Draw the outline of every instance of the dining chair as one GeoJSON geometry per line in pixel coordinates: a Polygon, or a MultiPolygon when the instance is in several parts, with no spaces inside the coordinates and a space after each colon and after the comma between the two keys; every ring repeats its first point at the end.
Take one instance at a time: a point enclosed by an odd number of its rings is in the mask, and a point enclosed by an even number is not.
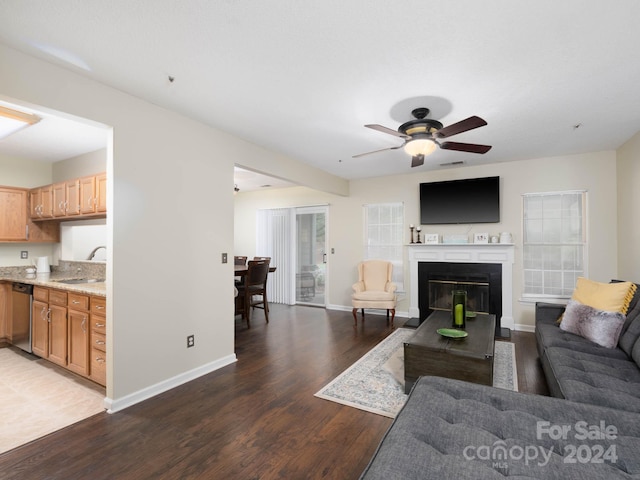
{"type": "Polygon", "coordinates": [[[246,265],[246,264],[248,257],[246,256],[234,256],[234,265],[242,265],[242,266],[246,265]]]}
{"type": "Polygon", "coordinates": [[[269,265],[271,261],[271,257],[258,257],[256,256],[252,259],[255,261],[267,261],[269,265]]]}
{"type": "Polygon", "coordinates": [[[264,260],[259,261],[249,261],[246,275],[243,276],[242,284],[237,286],[241,300],[236,303],[236,314],[242,314],[242,318],[246,319],[248,328],[250,328],[250,318],[251,310],[256,307],[264,309],[266,322],[269,323],[268,312],[269,313],[266,286],[267,278],[269,271],[269,263],[264,260]],[[255,297],[259,297],[256,301],[255,297]]]}

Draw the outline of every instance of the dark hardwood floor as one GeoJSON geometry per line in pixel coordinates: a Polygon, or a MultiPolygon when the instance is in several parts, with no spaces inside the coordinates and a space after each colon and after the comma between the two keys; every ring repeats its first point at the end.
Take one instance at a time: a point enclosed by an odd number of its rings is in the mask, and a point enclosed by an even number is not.
{"type": "MultiPolygon", "coordinates": [[[[249,330],[236,319],[236,350],[238,362],[118,413],[100,414],[0,456],[0,479],[65,479],[225,479],[358,479],[392,419],[316,398],[313,394],[344,370],[391,332],[383,316],[367,315],[366,323],[354,329],[351,312],[339,312],[310,307],[271,305],[270,323],[265,325],[263,311],[256,310],[249,330]]],[[[536,351],[534,334],[513,331],[512,340],[516,345],[519,389],[524,392],[548,394],[536,351]]]]}

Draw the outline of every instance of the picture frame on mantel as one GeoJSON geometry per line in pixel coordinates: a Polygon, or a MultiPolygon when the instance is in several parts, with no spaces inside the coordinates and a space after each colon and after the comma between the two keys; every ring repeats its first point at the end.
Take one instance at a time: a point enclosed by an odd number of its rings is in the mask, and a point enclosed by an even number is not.
{"type": "Polygon", "coordinates": [[[435,233],[425,233],[424,236],[424,244],[439,244],[439,234],[435,233]]]}
{"type": "Polygon", "coordinates": [[[475,233],[474,236],[474,244],[488,244],[489,242],[489,234],[487,233],[475,233]]]}

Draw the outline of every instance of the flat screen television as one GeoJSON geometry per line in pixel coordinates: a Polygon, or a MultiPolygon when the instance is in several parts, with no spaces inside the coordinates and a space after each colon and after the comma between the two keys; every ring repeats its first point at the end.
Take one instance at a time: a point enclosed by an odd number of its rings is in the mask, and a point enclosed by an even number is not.
{"type": "Polygon", "coordinates": [[[451,224],[500,223],[500,209],[499,176],[435,182],[420,183],[420,219],[422,225],[451,224]]]}

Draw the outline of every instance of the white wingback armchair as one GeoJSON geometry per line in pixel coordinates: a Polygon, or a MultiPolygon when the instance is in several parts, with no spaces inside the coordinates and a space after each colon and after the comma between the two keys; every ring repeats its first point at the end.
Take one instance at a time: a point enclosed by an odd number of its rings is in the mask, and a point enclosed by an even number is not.
{"type": "Polygon", "coordinates": [[[389,320],[389,312],[391,312],[391,323],[392,329],[395,315],[396,301],[396,285],[391,280],[392,276],[393,266],[391,262],[382,260],[368,260],[361,262],[358,266],[358,282],[352,285],[354,292],[352,295],[354,325],[357,325],[357,310],[361,308],[363,321],[364,321],[364,309],[385,309],[387,312],[387,323],[389,320]]]}

